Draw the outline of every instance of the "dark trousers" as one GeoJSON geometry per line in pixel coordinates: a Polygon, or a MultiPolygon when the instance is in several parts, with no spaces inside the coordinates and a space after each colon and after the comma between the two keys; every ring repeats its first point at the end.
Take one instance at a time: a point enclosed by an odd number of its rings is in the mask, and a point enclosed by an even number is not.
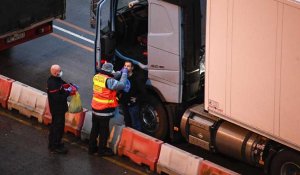
{"type": "Polygon", "coordinates": [[[62,142],[61,141],[63,136],[65,123],[65,113],[62,113],[58,114],[52,114],[52,122],[49,129],[49,143],[48,147],[51,149],[54,149],[59,147],[62,142]]]}
{"type": "Polygon", "coordinates": [[[131,119],[132,127],[133,128],[139,131],[142,131],[142,125],[139,114],[139,109],[140,109],[138,105],[133,105],[135,106],[129,106],[128,109],[129,114],[131,119]]]}
{"type": "Polygon", "coordinates": [[[138,104],[137,104],[130,106],[122,105],[122,108],[124,116],[125,126],[130,127],[139,131],[142,131],[142,123],[139,114],[139,110],[140,108],[138,104]]]}
{"type": "Polygon", "coordinates": [[[123,104],[122,105],[122,110],[124,118],[125,126],[128,127],[132,127],[132,123],[128,108],[128,107],[123,104]]]}
{"type": "Polygon", "coordinates": [[[114,117],[112,116],[104,116],[106,117],[101,116],[97,116],[93,114],[92,115],[92,127],[90,135],[89,144],[89,151],[92,152],[96,152],[98,149],[98,152],[103,151],[106,147],[107,142],[109,135],[109,122],[111,117],[114,117]],[[99,135],[99,144],[97,147],[97,139],[99,135]]]}

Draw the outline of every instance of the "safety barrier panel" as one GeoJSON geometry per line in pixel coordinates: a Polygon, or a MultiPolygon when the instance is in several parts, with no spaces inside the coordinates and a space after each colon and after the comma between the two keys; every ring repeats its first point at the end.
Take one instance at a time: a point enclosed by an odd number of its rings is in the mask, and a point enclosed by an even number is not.
{"type": "Polygon", "coordinates": [[[133,161],[138,164],[142,164],[142,163],[149,166],[150,170],[154,171],[159,155],[161,146],[163,143],[163,141],[159,140],[148,135],[142,133],[131,128],[125,127],[122,131],[121,139],[118,148],[118,155],[120,156],[124,155],[128,157],[133,161]]]}
{"type": "Polygon", "coordinates": [[[9,78],[2,75],[0,75],[0,101],[1,105],[3,108],[7,108],[7,103],[10,95],[12,84],[14,81],[14,80],[9,78]]]}
{"type": "Polygon", "coordinates": [[[89,138],[92,126],[92,111],[87,111],[89,112],[86,112],[84,120],[82,129],[81,130],[81,140],[88,140],[89,138]]]}
{"type": "Polygon", "coordinates": [[[52,121],[52,116],[50,112],[49,103],[47,99],[46,103],[45,110],[43,117],[43,122],[45,125],[49,125],[52,121]]]}
{"type": "Polygon", "coordinates": [[[115,110],[115,114],[113,118],[110,119],[109,124],[109,128],[110,132],[111,132],[114,125],[123,125],[125,124],[123,115],[121,114],[120,113],[119,107],[118,106],[115,110]]]}
{"type": "Polygon", "coordinates": [[[223,167],[219,165],[218,165],[206,160],[204,160],[200,165],[199,171],[199,175],[239,175],[239,174],[223,167]]]}
{"type": "Polygon", "coordinates": [[[197,175],[199,172],[199,166],[200,164],[203,160],[203,158],[193,155],[189,153],[166,143],[162,144],[160,153],[157,165],[157,171],[160,175],[163,172],[168,174],[171,175],[197,175]]]}
{"type": "Polygon", "coordinates": [[[107,145],[107,147],[111,148],[115,154],[117,154],[118,146],[119,144],[122,131],[122,129],[126,126],[124,125],[114,125],[111,130],[107,145]]]}
{"type": "Polygon", "coordinates": [[[65,126],[64,131],[66,132],[70,132],[74,134],[75,136],[79,137],[81,135],[81,131],[83,124],[86,112],[87,112],[87,109],[84,108],[82,112],[75,113],[71,113],[67,112],[65,115],[65,126]]]}
{"type": "Polygon", "coordinates": [[[8,109],[10,110],[15,109],[19,111],[22,114],[28,117],[32,116],[37,118],[40,123],[42,122],[44,112],[47,99],[47,95],[46,93],[26,85],[20,82],[16,81],[12,83],[12,85],[11,92],[9,97],[8,104],[8,109]]]}

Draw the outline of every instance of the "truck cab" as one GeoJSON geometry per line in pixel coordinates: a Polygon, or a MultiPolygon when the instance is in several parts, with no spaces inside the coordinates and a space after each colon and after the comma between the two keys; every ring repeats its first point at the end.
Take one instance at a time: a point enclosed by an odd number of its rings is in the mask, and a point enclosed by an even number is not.
{"type": "Polygon", "coordinates": [[[200,69],[200,63],[203,57],[203,48],[204,42],[201,30],[201,15],[200,11],[201,7],[200,1],[191,1],[187,2],[183,1],[139,0],[132,1],[126,0],[102,0],[98,5],[95,50],[95,71],[97,72],[100,68],[102,63],[106,61],[111,62],[115,65],[115,70],[119,70],[123,65],[125,60],[131,60],[135,65],[135,73],[143,76],[149,96],[146,103],[142,104],[141,110],[141,114],[144,132],[161,139],[169,138],[176,139],[180,129],[180,116],[189,105],[194,101],[199,99],[203,90],[204,73],[200,69]]]}

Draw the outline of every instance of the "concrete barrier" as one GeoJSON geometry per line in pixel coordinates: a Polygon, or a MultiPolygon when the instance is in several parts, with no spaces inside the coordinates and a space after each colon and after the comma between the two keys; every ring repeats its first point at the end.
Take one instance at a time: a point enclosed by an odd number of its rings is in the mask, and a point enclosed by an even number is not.
{"type": "Polygon", "coordinates": [[[46,93],[39,90],[26,85],[20,82],[16,81],[12,83],[12,85],[11,92],[9,97],[8,104],[8,109],[10,110],[15,109],[19,111],[22,114],[28,117],[32,116],[38,119],[39,122],[42,123],[43,116],[45,109],[47,99],[47,95],[46,93]]]}
{"type": "Polygon", "coordinates": [[[92,111],[88,111],[87,113],[86,111],[85,117],[83,123],[83,125],[81,131],[81,136],[80,134],[81,140],[83,140],[84,141],[89,139],[92,126],[92,111]]]}
{"type": "Polygon", "coordinates": [[[114,125],[111,130],[107,145],[107,147],[111,148],[116,155],[117,153],[118,147],[120,140],[120,138],[122,133],[122,129],[125,128],[125,125],[114,125]]]}
{"type": "Polygon", "coordinates": [[[199,166],[200,164],[203,160],[203,158],[193,155],[189,153],[166,143],[162,144],[160,153],[157,165],[157,171],[160,175],[163,172],[168,174],[171,175],[197,175],[199,172],[199,166]]]}
{"type": "Polygon", "coordinates": [[[109,128],[110,132],[111,132],[114,125],[125,125],[124,120],[124,118],[122,114],[120,114],[120,111],[118,106],[115,110],[115,114],[113,118],[110,119],[109,124],[109,128]]]}

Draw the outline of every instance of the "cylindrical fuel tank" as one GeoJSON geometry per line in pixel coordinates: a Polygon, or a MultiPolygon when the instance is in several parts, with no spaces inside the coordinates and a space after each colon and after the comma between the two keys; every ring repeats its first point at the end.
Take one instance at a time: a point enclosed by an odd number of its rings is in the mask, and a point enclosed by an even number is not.
{"type": "Polygon", "coordinates": [[[247,130],[227,122],[223,122],[217,130],[215,141],[216,147],[218,151],[224,154],[232,156],[235,158],[242,160],[242,146],[244,142],[245,137],[251,133],[247,130]]]}
{"type": "Polygon", "coordinates": [[[224,121],[217,129],[215,140],[215,146],[218,151],[224,154],[249,163],[255,165],[259,166],[264,164],[262,158],[264,149],[266,144],[268,140],[261,136],[250,131],[228,122],[224,121]]]}
{"type": "Polygon", "coordinates": [[[198,146],[204,149],[211,151],[216,151],[235,158],[249,163],[258,166],[263,166],[264,164],[263,155],[266,145],[269,140],[266,138],[253,132],[234,124],[216,117],[204,111],[204,107],[200,105],[189,108],[185,112],[181,120],[181,130],[182,134],[186,139],[190,143],[198,146]]]}

